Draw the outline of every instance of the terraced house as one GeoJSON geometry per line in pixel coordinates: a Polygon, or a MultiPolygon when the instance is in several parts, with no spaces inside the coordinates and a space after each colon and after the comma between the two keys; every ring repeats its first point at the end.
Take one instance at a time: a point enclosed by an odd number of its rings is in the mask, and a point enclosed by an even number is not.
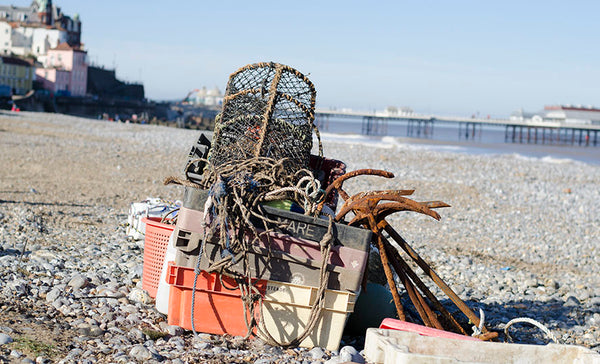
{"type": "Polygon", "coordinates": [[[0,56],[0,85],[9,86],[13,94],[24,94],[32,89],[32,85],[34,78],[34,67],[28,62],[18,58],[6,56],[0,56]]]}

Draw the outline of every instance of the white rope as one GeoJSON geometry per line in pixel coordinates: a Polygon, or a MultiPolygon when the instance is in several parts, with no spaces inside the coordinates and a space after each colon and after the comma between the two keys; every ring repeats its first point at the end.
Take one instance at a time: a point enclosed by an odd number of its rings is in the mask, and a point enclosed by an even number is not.
{"type": "Polygon", "coordinates": [[[504,329],[504,333],[509,341],[512,342],[512,337],[508,334],[508,329],[512,324],[523,322],[528,323],[537,327],[543,331],[553,342],[559,344],[559,342],[555,336],[551,332],[548,328],[539,322],[533,319],[524,317],[520,317],[511,320],[507,323],[504,329]]]}
{"type": "Polygon", "coordinates": [[[308,196],[314,199],[317,197],[319,192],[321,188],[319,180],[311,176],[306,176],[302,178],[301,178],[295,186],[301,189],[303,188],[303,184],[307,184],[304,186],[304,190],[308,196]]]}
{"type": "Polygon", "coordinates": [[[485,315],[484,311],[480,308],[479,307],[480,318],[480,322],[478,326],[472,326],[472,330],[473,330],[472,336],[475,337],[482,334],[483,333],[482,331],[484,326],[485,320],[485,315]]]}

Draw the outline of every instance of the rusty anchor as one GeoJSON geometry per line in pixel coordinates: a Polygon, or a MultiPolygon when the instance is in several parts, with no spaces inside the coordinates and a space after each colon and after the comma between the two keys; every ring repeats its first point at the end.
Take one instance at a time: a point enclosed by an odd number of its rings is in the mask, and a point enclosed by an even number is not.
{"type": "MultiPolygon", "coordinates": [[[[373,245],[378,248],[386,279],[391,291],[398,316],[401,320],[407,320],[394,277],[394,271],[406,290],[411,302],[425,326],[456,332],[468,336],[468,332],[443,305],[401,255],[401,250],[422,270],[423,274],[434,282],[473,325],[480,327],[480,319],[466,304],[442,279],[431,267],[402,237],[384,218],[394,213],[404,211],[417,212],[439,220],[440,216],[434,209],[451,206],[441,201],[431,201],[419,202],[406,197],[412,195],[415,190],[396,190],[366,191],[350,196],[341,188],[345,180],[366,175],[393,178],[393,173],[387,171],[374,169],[359,169],[342,175],[329,185],[325,192],[325,197],[335,189],[344,201],[334,221],[341,222],[351,211],[354,215],[347,224],[354,226],[362,226],[373,231],[373,245]],[[393,240],[400,249],[394,246],[390,240],[384,236],[384,232],[393,240]]],[[[481,333],[475,336],[483,340],[492,340],[499,336],[497,332],[490,331],[481,324],[481,333]]],[[[321,210],[323,202],[317,207],[317,211],[321,210]]]]}

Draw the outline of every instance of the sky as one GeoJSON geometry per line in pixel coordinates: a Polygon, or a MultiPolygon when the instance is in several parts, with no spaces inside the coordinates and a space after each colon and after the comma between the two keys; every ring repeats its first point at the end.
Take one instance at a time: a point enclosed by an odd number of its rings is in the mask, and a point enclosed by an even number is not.
{"type": "MultiPolygon", "coordinates": [[[[82,22],[82,41],[92,64],[116,69],[117,77],[125,81],[143,83],[147,98],[154,100],[181,100],[193,89],[218,87],[224,92],[230,73],[247,64],[264,61],[273,61],[291,66],[308,76],[317,89],[317,108],[347,108],[364,111],[382,110],[389,106],[410,107],[416,112],[446,115],[506,117],[519,108],[536,113],[546,105],[563,104],[600,105],[600,1],[460,1],[322,1],[249,1],[221,0],[211,1],[105,0],[101,1],[53,0],[68,15],[79,14],[82,22]]],[[[30,0],[11,0],[14,6],[29,6],[30,0]]]]}

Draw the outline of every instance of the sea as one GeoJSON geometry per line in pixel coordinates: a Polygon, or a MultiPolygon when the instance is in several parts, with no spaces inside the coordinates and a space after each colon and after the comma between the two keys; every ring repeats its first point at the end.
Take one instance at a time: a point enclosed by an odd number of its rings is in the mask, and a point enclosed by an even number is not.
{"type": "Polygon", "coordinates": [[[548,143],[549,135],[547,131],[542,145],[542,136],[539,130],[536,144],[532,131],[528,142],[525,130],[521,135],[517,129],[515,136],[515,142],[512,141],[512,128],[508,132],[504,126],[486,125],[477,126],[474,131],[456,123],[448,123],[436,121],[433,128],[426,133],[422,130],[418,135],[414,126],[411,128],[406,121],[388,121],[387,126],[376,135],[366,135],[362,133],[363,125],[362,120],[330,117],[327,121],[318,125],[322,139],[340,142],[373,144],[381,146],[399,144],[416,146],[427,149],[470,154],[512,154],[527,158],[534,158],[542,161],[558,163],[572,161],[581,162],[600,166],[600,133],[598,133],[597,145],[593,146],[593,134],[586,146],[585,138],[579,143],[579,134],[575,134],[575,138],[570,134],[560,136],[560,140],[556,142],[556,134],[553,135],[553,144],[548,143]]]}

